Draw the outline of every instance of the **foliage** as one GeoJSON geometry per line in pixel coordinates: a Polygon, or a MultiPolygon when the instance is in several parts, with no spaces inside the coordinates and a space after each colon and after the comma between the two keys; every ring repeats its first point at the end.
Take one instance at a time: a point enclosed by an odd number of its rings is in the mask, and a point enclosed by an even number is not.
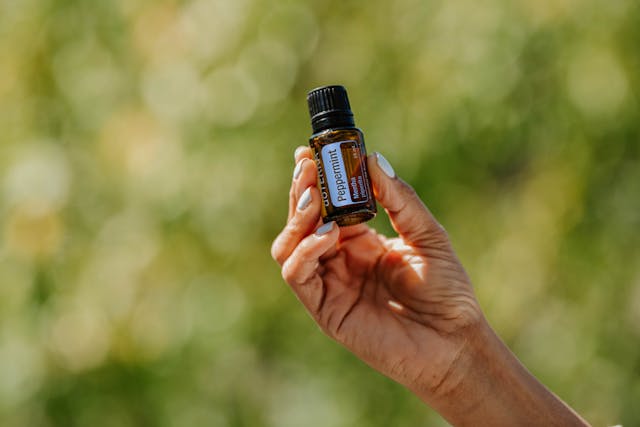
{"type": "MultiPolygon", "coordinates": [[[[596,425],[640,422],[640,110],[640,6],[632,0],[390,1],[159,0],[0,0],[0,407],[2,426],[376,426],[447,425],[408,392],[376,373],[320,333],[282,281],[269,252],[270,242],[284,223],[294,147],[305,144],[310,132],[305,102],[306,91],[321,84],[340,83],[348,86],[358,125],[365,131],[369,151],[382,151],[402,177],[413,185],[448,230],[491,323],[533,373],[596,425]]],[[[372,224],[382,232],[392,232],[383,213],[372,224]]]]}

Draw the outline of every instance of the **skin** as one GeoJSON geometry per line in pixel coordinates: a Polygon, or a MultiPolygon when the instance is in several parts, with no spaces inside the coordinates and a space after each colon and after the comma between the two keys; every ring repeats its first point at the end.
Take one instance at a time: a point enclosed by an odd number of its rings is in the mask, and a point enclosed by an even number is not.
{"type": "Polygon", "coordinates": [[[431,214],[412,188],[394,175],[387,176],[373,154],[367,160],[375,197],[384,208],[398,237],[387,238],[364,224],[340,228],[334,224],[328,232],[319,235],[321,197],[316,186],[317,172],[308,147],[299,147],[294,154],[298,171],[291,184],[287,224],[272,244],[272,256],[282,267],[282,276],[323,331],[372,367],[407,387],[454,425],[521,426],[587,426],[586,422],[534,378],[497,337],[486,321],[473,291],[470,280],[452,249],[447,233],[431,214]],[[312,200],[305,206],[298,206],[300,199],[307,188],[312,200]]]}

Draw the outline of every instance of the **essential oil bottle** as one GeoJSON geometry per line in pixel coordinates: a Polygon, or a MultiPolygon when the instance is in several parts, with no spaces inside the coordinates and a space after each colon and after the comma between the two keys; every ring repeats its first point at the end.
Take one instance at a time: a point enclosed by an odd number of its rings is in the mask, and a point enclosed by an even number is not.
{"type": "Polygon", "coordinates": [[[364,136],[361,130],[355,127],[353,115],[346,90],[342,85],[317,87],[308,93],[307,98],[313,133],[309,141],[318,170],[318,185],[322,198],[321,216],[324,223],[334,221],[340,226],[354,225],[372,219],[376,214],[376,205],[366,164],[366,151],[364,143],[364,136]]]}

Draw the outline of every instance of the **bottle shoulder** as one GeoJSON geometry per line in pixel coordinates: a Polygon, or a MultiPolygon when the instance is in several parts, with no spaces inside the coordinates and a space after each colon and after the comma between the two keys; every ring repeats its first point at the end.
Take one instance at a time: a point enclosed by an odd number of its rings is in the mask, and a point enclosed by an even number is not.
{"type": "Polygon", "coordinates": [[[326,129],[320,132],[315,133],[310,136],[309,140],[312,141],[335,142],[339,140],[350,139],[358,139],[362,140],[364,137],[363,132],[359,128],[355,127],[341,127],[339,128],[332,128],[326,129]]]}

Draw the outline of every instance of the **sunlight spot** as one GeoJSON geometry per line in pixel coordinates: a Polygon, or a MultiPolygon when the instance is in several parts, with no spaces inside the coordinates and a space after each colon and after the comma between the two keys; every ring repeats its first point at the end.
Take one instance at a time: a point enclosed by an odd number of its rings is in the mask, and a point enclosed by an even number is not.
{"type": "Polygon", "coordinates": [[[420,282],[424,282],[426,278],[426,267],[422,259],[412,256],[407,260],[410,268],[414,271],[417,278],[419,278],[420,282]]]}
{"type": "Polygon", "coordinates": [[[392,300],[388,300],[388,304],[393,310],[398,311],[403,311],[404,309],[404,308],[401,304],[397,302],[392,300]]]}

